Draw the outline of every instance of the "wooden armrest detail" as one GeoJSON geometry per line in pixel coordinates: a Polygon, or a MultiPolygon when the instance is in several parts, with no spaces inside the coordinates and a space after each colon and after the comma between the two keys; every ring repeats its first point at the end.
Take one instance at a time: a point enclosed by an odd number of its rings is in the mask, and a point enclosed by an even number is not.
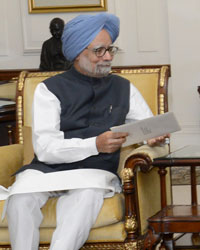
{"type": "Polygon", "coordinates": [[[145,173],[152,169],[152,164],[153,158],[159,157],[167,154],[169,149],[167,145],[160,147],[151,147],[147,145],[144,145],[134,150],[125,158],[124,167],[121,173],[123,184],[123,190],[125,197],[125,228],[127,235],[126,241],[129,242],[133,241],[137,239],[139,235],[139,231],[138,224],[139,218],[138,214],[139,214],[137,206],[138,202],[137,190],[136,183],[137,182],[135,172],[139,170],[145,173]]]}

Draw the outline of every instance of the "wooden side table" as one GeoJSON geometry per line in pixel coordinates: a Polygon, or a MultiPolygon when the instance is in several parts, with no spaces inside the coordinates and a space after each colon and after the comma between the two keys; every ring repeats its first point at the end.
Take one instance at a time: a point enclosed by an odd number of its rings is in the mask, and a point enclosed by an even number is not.
{"type": "Polygon", "coordinates": [[[14,143],[15,140],[14,135],[16,133],[14,133],[16,121],[16,108],[15,103],[13,103],[7,100],[0,99],[0,105],[1,103],[0,110],[0,146],[6,145],[14,143]],[[6,100],[7,101],[7,105],[6,102],[6,100]],[[5,104],[2,104],[3,103],[5,104]]]}
{"type": "Polygon", "coordinates": [[[187,146],[179,150],[164,157],[160,158],[154,159],[153,164],[154,167],[158,167],[158,172],[160,176],[161,188],[161,210],[155,215],[148,219],[149,228],[147,236],[145,240],[144,249],[154,249],[158,243],[162,243],[159,249],[165,249],[169,250],[174,249],[200,249],[200,245],[184,246],[180,248],[176,245],[174,234],[177,233],[192,233],[193,242],[198,242],[200,230],[200,206],[198,205],[197,198],[196,173],[196,166],[200,166],[200,146],[187,146]],[[179,167],[190,166],[191,184],[191,205],[171,205],[167,206],[166,193],[165,182],[166,168],[174,166],[179,167]]]}

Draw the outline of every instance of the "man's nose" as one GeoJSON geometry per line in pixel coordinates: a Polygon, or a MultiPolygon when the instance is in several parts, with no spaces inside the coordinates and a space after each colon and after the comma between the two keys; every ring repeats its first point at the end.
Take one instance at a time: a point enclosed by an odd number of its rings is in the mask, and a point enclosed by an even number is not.
{"type": "Polygon", "coordinates": [[[109,52],[108,50],[107,50],[103,57],[104,60],[112,60],[113,58],[113,57],[109,52]]]}

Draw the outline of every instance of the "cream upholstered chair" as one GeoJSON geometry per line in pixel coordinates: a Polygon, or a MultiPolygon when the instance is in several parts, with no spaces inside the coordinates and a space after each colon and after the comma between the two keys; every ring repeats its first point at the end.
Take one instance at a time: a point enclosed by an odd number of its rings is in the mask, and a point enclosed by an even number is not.
{"type": "Polygon", "coordinates": [[[0,98],[4,98],[12,100],[15,100],[16,90],[16,85],[17,79],[13,79],[3,84],[0,84],[0,98]]]}
{"type": "MultiPolygon", "coordinates": [[[[140,146],[133,145],[122,149],[119,168],[118,172],[122,179],[123,185],[123,193],[106,199],[96,222],[91,231],[88,239],[82,250],[96,249],[101,250],[105,249],[109,250],[126,249],[142,249],[143,240],[146,232],[147,224],[147,218],[156,213],[160,208],[160,194],[159,177],[157,173],[157,169],[151,167],[151,163],[153,158],[165,155],[168,151],[168,145],[161,147],[150,147],[146,145],[140,146]]],[[[0,147],[0,185],[7,187],[13,183],[14,179],[11,175],[24,164],[30,162],[33,157],[33,152],[31,140],[31,108],[34,91],[37,84],[47,78],[59,73],[60,72],[21,72],[18,81],[16,98],[17,112],[17,124],[16,128],[17,144],[0,147]]],[[[140,91],[146,100],[155,115],[166,112],[168,108],[167,95],[167,86],[169,74],[169,66],[166,65],[162,66],[130,67],[123,67],[113,68],[113,72],[131,80],[140,91]]],[[[56,202],[56,198],[51,198],[42,209],[44,215],[44,219],[40,227],[40,249],[48,249],[52,234],[56,225],[55,214],[56,202]]],[[[0,249],[10,249],[9,244],[9,237],[7,223],[6,219],[0,223],[0,249]]],[[[0,208],[1,214],[4,206],[4,201],[0,201],[0,208]]],[[[170,178],[168,178],[168,188],[170,185],[170,178]]],[[[170,188],[169,189],[168,195],[170,198],[170,188]]]]}

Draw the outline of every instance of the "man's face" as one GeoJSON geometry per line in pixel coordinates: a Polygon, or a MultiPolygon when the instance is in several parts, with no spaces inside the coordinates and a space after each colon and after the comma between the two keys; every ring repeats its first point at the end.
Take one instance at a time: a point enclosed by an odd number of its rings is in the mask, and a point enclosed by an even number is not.
{"type": "Polygon", "coordinates": [[[74,67],[75,66],[77,70],[86,75],[88,75],[94,77],[102,77],[108,75],[111,69],[111,64],[113,57],[108,51],[101,57],[98,57],[93,50],[102,47],[108,48],[112,43],[109,33],[105,30],[102,30],[90,44],[76,59],[74,63],[74,67]]]}

